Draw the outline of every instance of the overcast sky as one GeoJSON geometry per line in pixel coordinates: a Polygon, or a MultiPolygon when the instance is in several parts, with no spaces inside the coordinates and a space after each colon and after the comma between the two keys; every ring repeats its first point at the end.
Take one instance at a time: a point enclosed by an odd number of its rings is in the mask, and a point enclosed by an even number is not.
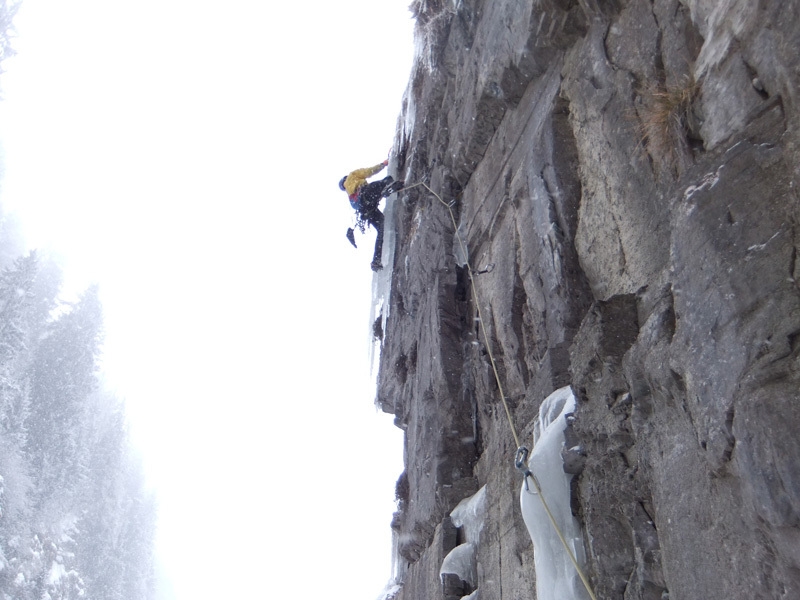
{"type": "Polygon", "coordinates": [[[318,598],[321,593],[373,599],[390,576],[389,546],[394,484],[402,468],[402,437],[389,416],[376,413],[369,369],[371,236],[355,252],[343,236],[353,216],[337,182],[348,171],[384,160],[389,150],[411,68],[413,45],[409,0],[280,2],[177,0],[24,0],[15,22],[17,56],[3,63],[0,131],[5,172],[0,204],[20,217],[29,246],[61,254],[71,291],[99,282],[106,318],[105,377],[127,404],[135,440],[161,504],[159,554],[171,578],[176,598],[318,598]]]}

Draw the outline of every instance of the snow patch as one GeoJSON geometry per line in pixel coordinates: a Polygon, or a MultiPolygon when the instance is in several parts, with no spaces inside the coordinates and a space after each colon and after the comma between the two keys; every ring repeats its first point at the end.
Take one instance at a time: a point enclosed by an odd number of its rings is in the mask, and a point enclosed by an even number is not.
{"type": "Polygon", "coordinates": [[[752,245],[747,248],[748,252],[752,252],[764,250],[769,243],[773,240],[780,235],[781,231],[778,231],[769,238],[765,243],[752,245]]]}
{"type": "Polygon", "coordinates": [[[393,600],[400,591],[401,590],[401,586],[393,582],[388,584],[378,597],[377,600],[393,600]]]}
{"type": "Polygon", "coordinates": [[[691,185],[686,188],[683,195],[685,201],[690,199],[697,192],[713,188],[719,181],[721,171],[725,165],[721,165],[715,172],[707,173],[699,183],[699,185],[691,185]]]}

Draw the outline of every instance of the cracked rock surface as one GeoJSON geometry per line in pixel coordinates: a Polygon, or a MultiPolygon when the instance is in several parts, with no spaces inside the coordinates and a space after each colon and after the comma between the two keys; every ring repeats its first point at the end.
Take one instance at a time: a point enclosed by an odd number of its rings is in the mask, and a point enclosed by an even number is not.
{"type": "Polygon", "coordinates": [[[438,576],[443,557],[464,541],[447,516],[458,503],[486,485],[486,521],[477,550],[477,594],[481,600],[535,598],[532,546],[517,505],[521,479],[513,468],[515,444],[490,363],[493,355],[516,430],[527,445],[540,402],[551,392],[569,383],[579,400],[568,431],[570,446],[581,447],[566,467],[574,473],[572,508],[583,527],[589,577],[599,599],[800,599],[800,298],[799,279],[800,71],[800,3],[735,0],[462,0],[455,3],[415,1],[419,56],[404,99],[391,167],[396,179],[426,183],[444,202],[420,185],[399,194],[391,205],[397,227],[392,286],[382,344],[376,403],[405,431],[405,470],[398,482],[398,510],[393,519],[402,584],[397,600],[452,598],[473,590],[438,576]],[[464,241],[473,273],[471,281],[460,243],[464,241]]]}

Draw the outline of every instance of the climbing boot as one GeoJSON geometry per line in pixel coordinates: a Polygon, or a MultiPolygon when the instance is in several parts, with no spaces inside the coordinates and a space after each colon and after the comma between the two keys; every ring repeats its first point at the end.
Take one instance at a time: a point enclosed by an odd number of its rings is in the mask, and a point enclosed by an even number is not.
{"type": "Polygon", "coordinates": [[[404,181],[394,181],[388,185],[384,190],[381,196],[385,198],[400,190],[404,187],[404,181]]]}

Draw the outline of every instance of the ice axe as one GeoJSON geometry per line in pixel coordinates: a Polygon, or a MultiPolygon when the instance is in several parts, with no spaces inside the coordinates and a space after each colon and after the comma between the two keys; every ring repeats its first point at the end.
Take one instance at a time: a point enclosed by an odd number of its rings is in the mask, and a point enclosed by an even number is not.
{"type": "Polygon", "coordinates": [[[353,246],[354,248],[358,248],[357,247],[354,236],[354,229],[352,228],[348,228],[347,231],[346,236],[349,241],[353,246]]]}

